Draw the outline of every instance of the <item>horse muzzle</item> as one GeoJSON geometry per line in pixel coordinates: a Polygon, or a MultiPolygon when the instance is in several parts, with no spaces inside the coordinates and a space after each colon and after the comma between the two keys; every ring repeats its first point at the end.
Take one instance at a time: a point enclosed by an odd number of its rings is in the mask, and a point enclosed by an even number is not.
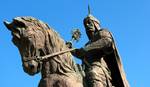
{"type": "Polygon", "coordinates": [[[36,61],[32,60],[31,61],[25,62],[23,62],[23,67],[24,71],[30,75],[33,75],[37,73],[38,71],[38,63],[36,61]]]}

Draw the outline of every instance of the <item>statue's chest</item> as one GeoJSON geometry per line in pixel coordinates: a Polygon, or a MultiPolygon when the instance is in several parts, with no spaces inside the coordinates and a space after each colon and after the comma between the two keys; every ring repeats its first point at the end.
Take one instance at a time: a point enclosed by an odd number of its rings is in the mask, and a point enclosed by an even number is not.
{"type": "Polygon", "coordinates": [[[101,39],[101,32],[99,32],[101,31],[97,32],[94,34],[94,38],[93,41],[97,41],[97,40],[101,39]]]}

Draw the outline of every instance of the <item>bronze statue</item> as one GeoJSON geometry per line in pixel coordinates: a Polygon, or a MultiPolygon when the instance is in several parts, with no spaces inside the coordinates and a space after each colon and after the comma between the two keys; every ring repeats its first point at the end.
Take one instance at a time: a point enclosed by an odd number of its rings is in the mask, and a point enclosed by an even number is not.
{"type": "MultiPolygon", "coordinates": [[[[100,23],[93,15],[92,16],[89,9],[89,13],[88,16],[83,20],[84,24],[87,36],[88,36],[89,40],[85,45],[84,47],[79,49],[73,48],[72,47],[72,43],[70,42],[65,43],[65,41],[51,28],[46,24],[41,21],[36,19],[32,17],[18,17],[14,18],[12,23],[4,22],[7,28],[11,31],[13,38],[12,40],[19,50],[22,60],[22,64],[24,71],[30,75],[32,75],[36,74],[40,72],[42,77],[41,79],[38,87],[129,87],[122,65],[121,60],[116,47],[115,42],[111,33],[107,29],[101,28],[100,23]],[[79,58],[83,61],[83,68],[82,70],[81,66],[77,66],[73,60],[72,55],[73,55],[79,58]]],[[[80,35],[81,35],[78,29],[77,30],[73,32],[72,41],[75,40],[79,40],[80,35]]]]}
{"type": "Polygon", "coordinates": [[[46,24],[41,21],[36,19],[32,17],[17,17],[15,18],[14,18],[12,23],[9,23],[5,21],[4,23],[9,30],[11,31],[13,38],[12,40],[19,50],[22,58],[22,64],[24,71],[30,75],[33,75],[38,73],[41,72],[42,79],[41,77],[41,79],[38,87],[83,87],[82,82],[82,78],[78,72],[76,68],[76,65],[72,58],[72,56],[70,52],[69,51],[65,52],[67,51],[64,52],[64,50],[68,50],[68,48],[65,43],[63,39],[51,28],[46,24]],[[54,55],[47,56],[45,56],[50,54],[52,54],[54,55]],[[53,54],[55,53],[57,53],[57,54],[53,54]],[[40,57],[43,56],[45,57],[40,57]],[[45,58],[48,57],[50,58],[45,58]]]}
{"type": "Polygon", "coordinates": [[[85,68],[85,75],[84,80],[87,87],[129,87],[121,62],[119,55],[116,48],[114,40],[112,35],[107,29],[101,28],[100,23],[94,16],[90,14],[90,9],[88,16],[83,20],[84,24],[87,36],[88,36],[89,40],[85,46],[85,47],[78,49],[72,52],[73,55],[79,58],[83,61],[83,65],[85,68]]]}

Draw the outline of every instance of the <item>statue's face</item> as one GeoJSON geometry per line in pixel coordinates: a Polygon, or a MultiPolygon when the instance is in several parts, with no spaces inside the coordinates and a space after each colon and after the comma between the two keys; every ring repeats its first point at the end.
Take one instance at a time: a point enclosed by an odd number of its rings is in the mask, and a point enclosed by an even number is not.
{"type": "Polygon", "coordinates": [[[94,24],[92,20],[88,19],[90,20],[85,20],[84,25],[86,29],[87,32],[94,32],[95,30],[94,24]]]}

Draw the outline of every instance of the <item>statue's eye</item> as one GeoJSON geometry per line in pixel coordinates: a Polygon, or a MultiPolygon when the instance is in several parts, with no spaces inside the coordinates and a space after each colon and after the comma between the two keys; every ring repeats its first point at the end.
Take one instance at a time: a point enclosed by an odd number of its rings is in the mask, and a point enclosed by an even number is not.
{"type": "Polygon", "coordinates": [[[90,24],[90,21],[88,21],[87,24],[90,24]]]}
{"type": "Polygon", "coordinates": [[[87,26],[92,26],[92,21],[90,20],[87,21],[87,26]]]}
{"type": "Polygon", "coordinates": [[[92,21],[90,20],[89,19],[87,23],[89,24],[92,24],[92,21]]]}
{"type": "Polygon", "coordinates": [[[28,35],[25,39],[30,42],[33,40],[33,36],[32,35],[28,35]]]}

